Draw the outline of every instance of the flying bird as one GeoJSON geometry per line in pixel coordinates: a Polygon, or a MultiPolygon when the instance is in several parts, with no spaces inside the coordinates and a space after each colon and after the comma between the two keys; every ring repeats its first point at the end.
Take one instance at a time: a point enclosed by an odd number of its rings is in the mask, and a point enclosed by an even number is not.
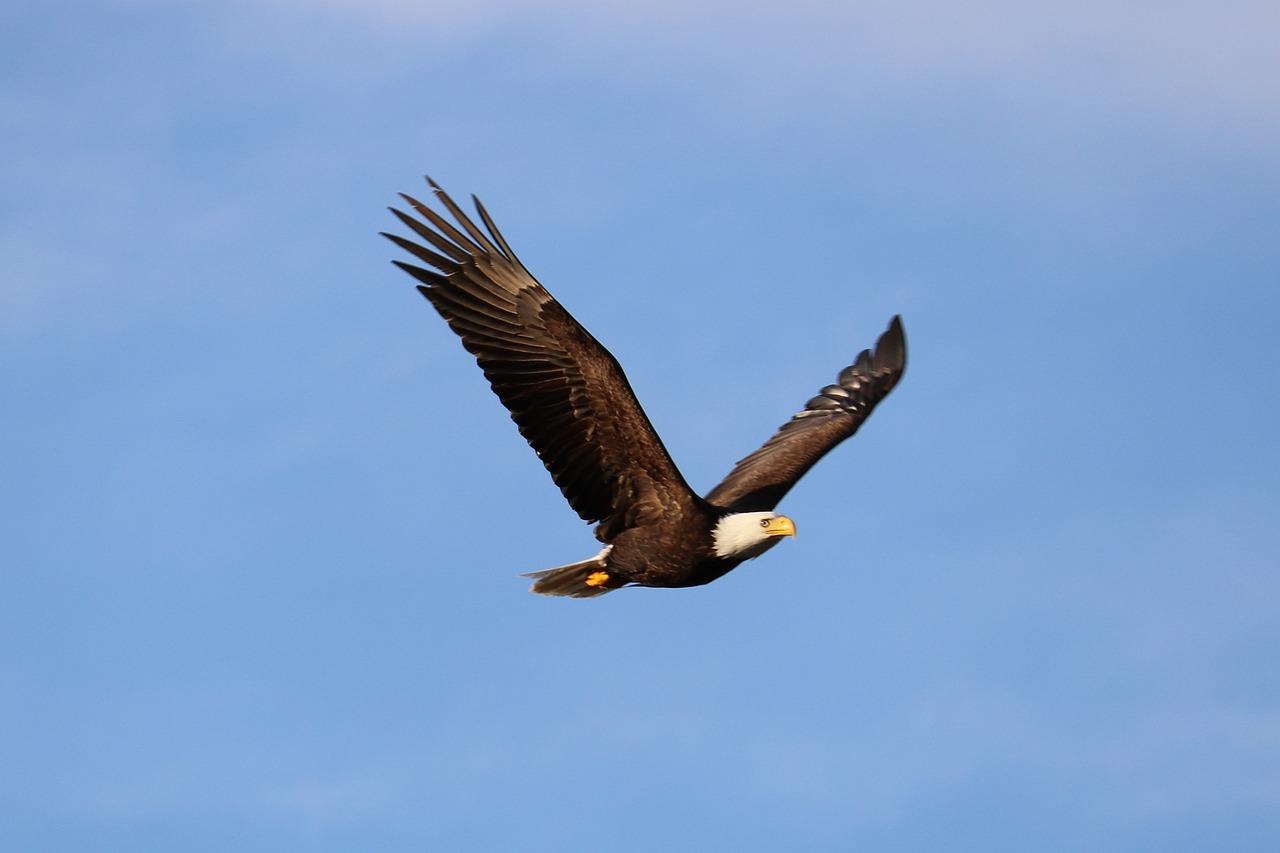
{"type": "Polygon", "coordinates": [[[432,192],[454,222],[409,195],[399,194],[419,218],[394,208],[389,209],[422,243],[389,233],[381,234],[426,266],[398,260],[393,262],[419,282],[418,289],[473,354],[491,386],[572,507],[584,521],[596,524],[595,535],[604,548],[586,560],[529,574],[533,592],[553,596],[593,597],[627,586],[679,588],[708,584],[797,532],[793,520],[773,511],[790,488],[823,456],[854,433],[902,377],[907,359],[901,317],[894,316],[872,350],[865,350],[758,449],[738,462],[726,478],[702,498],[688,486],[640,405],[618,361],[525,269],[477,197],[471,196],[486,231],[482,231],[434,181],[427,179],[432,192]]]}

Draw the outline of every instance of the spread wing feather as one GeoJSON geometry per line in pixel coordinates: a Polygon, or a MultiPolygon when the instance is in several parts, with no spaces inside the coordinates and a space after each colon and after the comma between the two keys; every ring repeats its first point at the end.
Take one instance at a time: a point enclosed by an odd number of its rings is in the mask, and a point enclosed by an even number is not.
{"type": "Polygon", "coordinates": [[[900,318],[895,315],[873,350],[864,350],[850,366],[841,371],[836,384],[826,386],[786,423],[759,449],[739,462],[727,477],[705,497],[709,503],[738,511],[771,511],[796,482],[821,458],[843,440],[853,435],[877,405],[898,383],[906,366],[906,345],[900,318]]]}
{"type": "Polygon", "coordinates": [[[670,512],[688,509],[698,499],[687,485],[640,406],[618,362],[525,270],[478,199],[475,207],[489,234],[484,234],[438,185],[427,179],[435,195],[457,226],[418,200],[401,195],[421,219],[391,208],[396,217],[431,248],[393,234],[382,234],[427,267],[401,261],[393,262],[420,282],[419,288],[475,357],[494,390],[575,511],[586,521],[602,523],[597,535],[606,540],[625,528],[644,524],[670,512]]]}

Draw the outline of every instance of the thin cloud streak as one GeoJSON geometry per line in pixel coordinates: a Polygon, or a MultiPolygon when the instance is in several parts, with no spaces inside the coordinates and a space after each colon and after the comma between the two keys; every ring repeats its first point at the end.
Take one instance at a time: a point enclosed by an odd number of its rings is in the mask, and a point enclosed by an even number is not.
{"type": "MultiPolygon", "coordinates": [[[[841,4],[803,0],[779,8],[763,4],[595,3],[572,0],[537,2],[418,3],[401,0],[277,0],[281,8],[335,14],[445,52],[492,37],[518,38],[637,82],[658,80],[683,88],[689,68],[720,73],[738,85],[746,78],[781,99],[898,97],[898,87],[953,85],[956,76],[994,92],[1039,89],[1049,108],[1056,98],[1085,99],[1097,107],[1136,110],[1190,124],[1211,118],[1248,135],[1271,137],[1280,129],[1280,87],[1269,84],[1280,76],[1280,60],[1271,37],[1280,27],[1280,7],[1262,3],[1087,3],[1036,5],[997,0],[974,3],[929,2],[841,4]],[[626,62],[646,57],[652,62],[626,62]]],[[[692,85],[706,85],[705,74],[698,74],[692,85]]]]}

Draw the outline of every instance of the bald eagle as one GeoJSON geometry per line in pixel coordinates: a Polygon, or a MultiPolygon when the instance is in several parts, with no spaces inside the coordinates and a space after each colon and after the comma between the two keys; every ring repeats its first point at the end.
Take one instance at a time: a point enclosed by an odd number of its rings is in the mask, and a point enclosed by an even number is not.
{"type": "Polygon", "coordinates": [[[895,315],[873,349],[864,351],[757,450],[741,460],[720,484],[702,498],[688,486],[637,400],[619,363],[522,265],[479,200],[472,196],[484,233],[434,181],[427,179],[432,191],[454,222],[409,195],[399,194],[420,219],[392,207],[391,211],[422,243],[389,233],[381,234],[427,266],[396,260],[395,264],[419,282],[418,289],[472,352],[490,385],[580,518],[596,525],[595,536],[605,547],[588,560],[532,573],[532,592],[555,596],[594,597],[625,586],[678,588],[707,584],[797,532],[792,520],[773,511],[785,494],[822,456],[854,433],[902,377],[907,359],[901,319],[895,315]]]}

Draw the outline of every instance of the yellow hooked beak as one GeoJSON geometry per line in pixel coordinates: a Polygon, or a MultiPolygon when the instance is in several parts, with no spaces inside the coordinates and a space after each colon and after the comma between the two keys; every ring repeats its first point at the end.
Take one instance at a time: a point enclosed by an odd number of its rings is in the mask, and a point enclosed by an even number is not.
{"type": "Polygon", "coordinates": [[[794,523],[790,518],[783,516],[778,516],[769,520],[768,525],[764,529],[765,534],[770,537],[779,536],[788,536],[792,537],[796,536],[796,528],[794,523]]]}

